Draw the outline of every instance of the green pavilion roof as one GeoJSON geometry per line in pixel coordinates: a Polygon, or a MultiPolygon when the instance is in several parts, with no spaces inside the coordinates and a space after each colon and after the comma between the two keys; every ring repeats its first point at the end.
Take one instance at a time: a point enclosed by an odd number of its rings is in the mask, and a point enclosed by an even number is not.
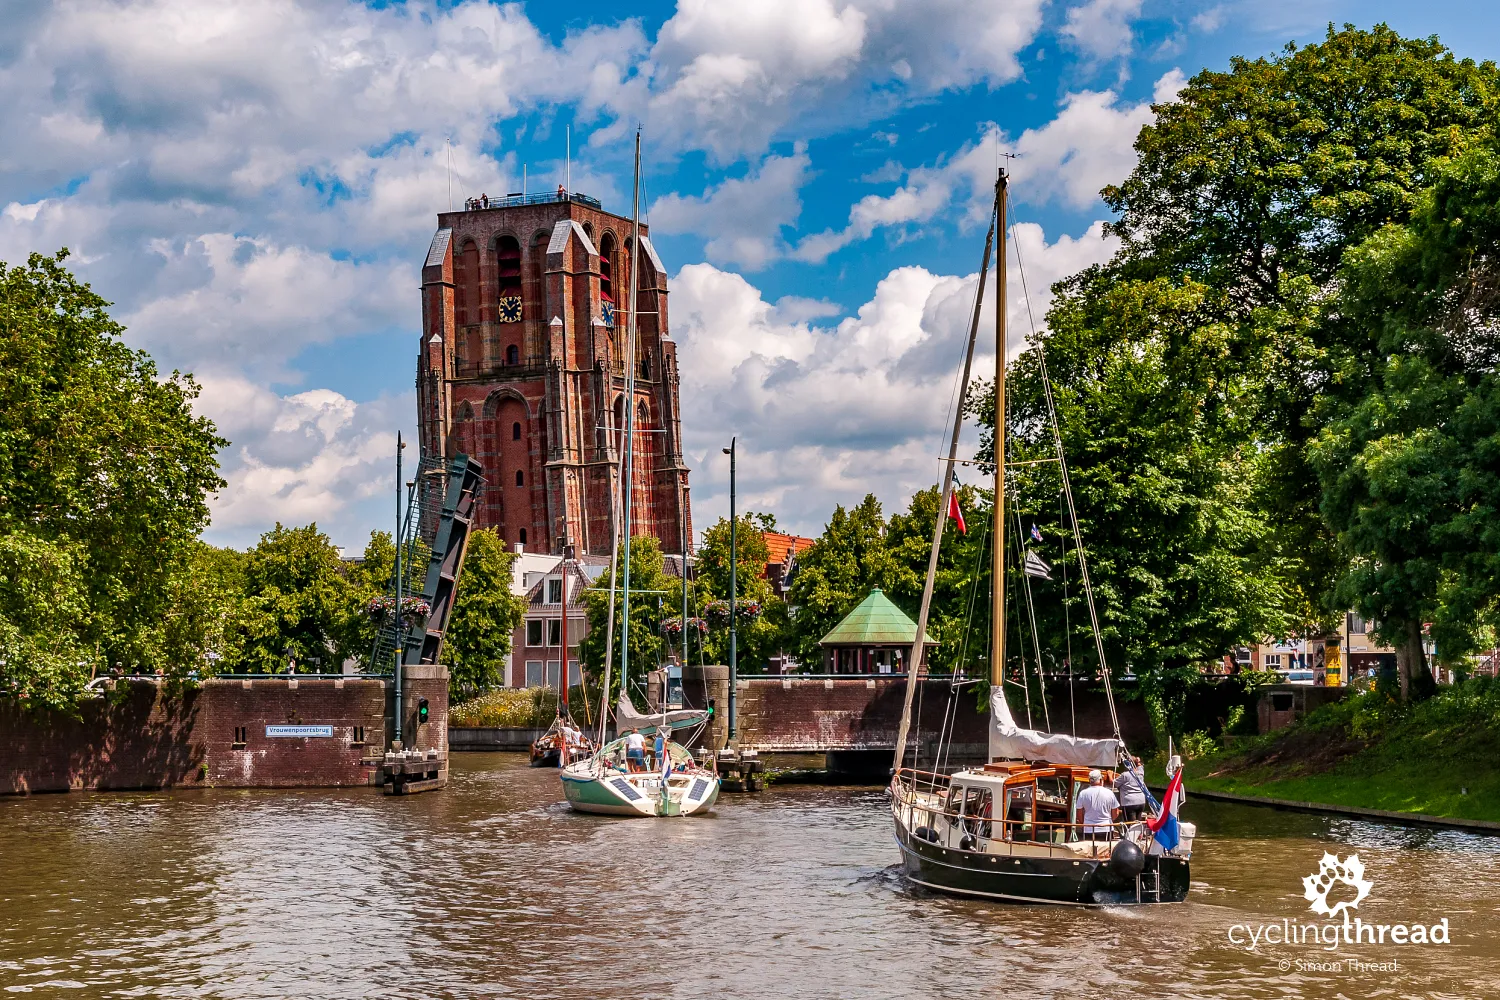
{"type": "MultiPolygon", "coordinates": [[[[916,629],[915,623],[882,593],[880,588],[876,588],[832,630],[820,640],[819,645],[879,646],[888,645],[911,645],[916,629]]],[[[928,633],[924,638],[924,644],[937,644],[928,633]]]]}

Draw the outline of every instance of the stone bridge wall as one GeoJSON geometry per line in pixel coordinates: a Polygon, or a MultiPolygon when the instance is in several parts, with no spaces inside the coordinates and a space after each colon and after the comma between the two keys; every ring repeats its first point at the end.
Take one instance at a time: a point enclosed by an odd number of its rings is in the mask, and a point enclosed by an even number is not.
{"type": "MultiPolygon", "coordinates": [[[[269,676],[250,680],[209,680],[195,690],[170,693],[151,681],[133,681],[124,689],[83,705],[78,718],[57,714],[31,715],[9,702],[0,702],[0,794],[91,789],[155,789],[171,787],[285,787],[371,784],[377,769],[364,759],[380,757],[387,743],[391,684],[381,679],[318,679],[269,676]],[[267,737],[267,725],[331,725],[332,737],[267,737]]],[[[406,668],[404,710],[407,746],[447,750],[447,671],[444,667],[416,666],[406,668]],[[429,722],[411,739],[420,697],[429,700],[429,722]]]]}

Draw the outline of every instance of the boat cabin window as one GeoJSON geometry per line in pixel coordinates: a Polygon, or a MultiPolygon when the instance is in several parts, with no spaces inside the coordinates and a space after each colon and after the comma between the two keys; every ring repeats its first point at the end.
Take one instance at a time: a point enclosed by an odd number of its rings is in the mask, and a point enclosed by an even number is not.
{"type": "Polygon", "coordinates": [[[964,802],[962,825],[965,832],[978,838],[988,839],[991,835],[992,793],[988,788],[968,789],[964,802]]]}
{"type": "Polygon", "coordinates": [[[1004,838],[1021,842],[1033,839],[1033,828],[1032,805],[1035,785],[1029,781],[1023,784],[1007,784],[1004,790],[1005,820],[1004,838]]]}
{"type": "Polygon", "coordinates": [[[1065,842],[1070,838],[1071,827],[1069,816],[1073,781],[1071,774],[1042,776],[1037,779],[1035,797],[1035,817],[1036,831],[1034,839],[1057,843],[1065,842]]]}

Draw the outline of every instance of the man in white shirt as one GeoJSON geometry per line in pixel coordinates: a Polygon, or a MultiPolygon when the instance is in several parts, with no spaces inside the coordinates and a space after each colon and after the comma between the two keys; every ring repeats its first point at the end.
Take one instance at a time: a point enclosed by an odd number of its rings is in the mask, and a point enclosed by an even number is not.
{"type": "Polygon", "coordinates": [[[645,741],[638,729],[632,729],[627,738],[627,761],[632,772],[646,770],[645,753],[645,741]]]}
{"type": "Polygon", "coordinates": [[[1102,773],[1097,769],[1089,771],[1089,787],[1080,792],[1077,799],[1077,814],[1074,821],[1083,823],[1085,839],[1097,841],[1112,839],[1111,824],[1119,815],[1120,803],[1112,790],[1102,785],[1102,773]]]}

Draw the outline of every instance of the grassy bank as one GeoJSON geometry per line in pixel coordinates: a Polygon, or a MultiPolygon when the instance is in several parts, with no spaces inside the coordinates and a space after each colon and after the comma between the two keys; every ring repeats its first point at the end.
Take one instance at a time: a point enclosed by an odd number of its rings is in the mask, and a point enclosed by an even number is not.
{"type": "Polygon", "coordinates": [[[1459,818],[1500,821],[1500,683],[1479,677],[1442,690],[1433,699],[1405,706],[1381,690],[1358,694],[1314,712],[1289,729],[1236,742],[1232,748],[1194,758],[1186,763],[1187,788],[1254,796],[1417,813],[1459,818]]]}

